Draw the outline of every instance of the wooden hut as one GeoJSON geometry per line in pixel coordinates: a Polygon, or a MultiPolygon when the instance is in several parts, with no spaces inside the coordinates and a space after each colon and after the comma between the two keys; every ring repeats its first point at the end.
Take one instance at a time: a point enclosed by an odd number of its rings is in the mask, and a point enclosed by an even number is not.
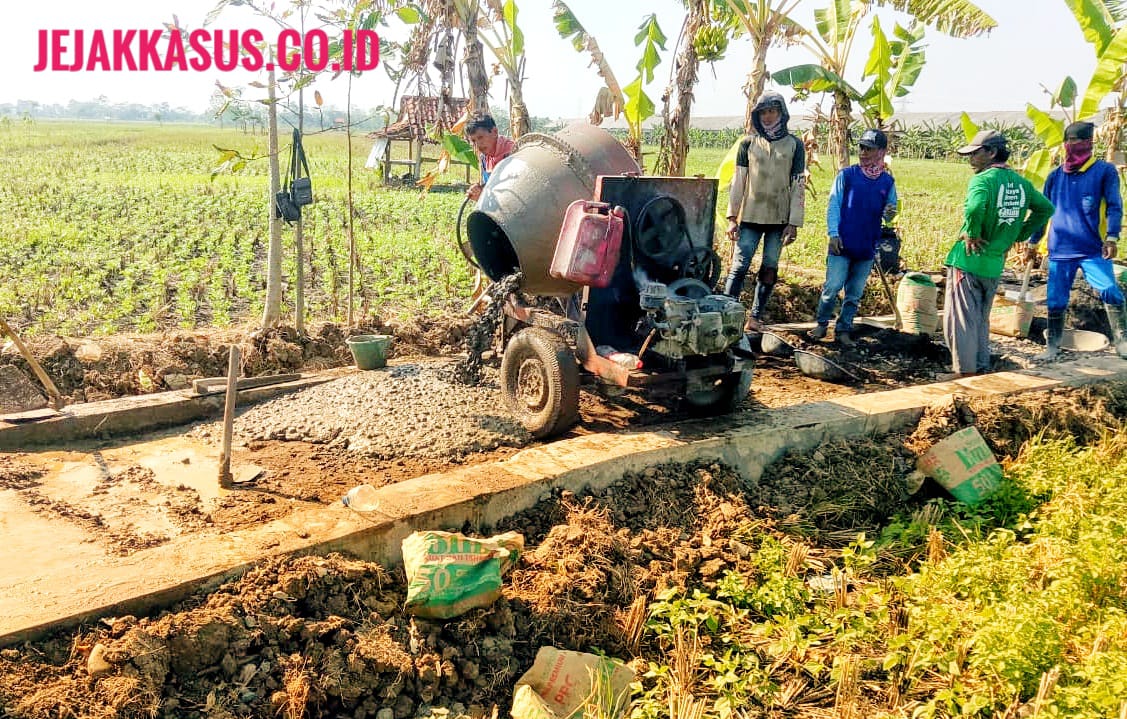
{"type": "MultiPolygon", "coordinates": [[[[441,123],[443,127],[449,128],[455,124],[464,112],[469,102],[466,98],[413,95],[401,97],[397,121],[367,135],[376,141],[368,164],[373,165],[372,160],[381,157],[383,182],[388,184],[391,174],[391,169],[393,165],[409,166],[413,177],[418,178],[422,176],[422,163],[426,160],[434,160],[438,158],[424,158],[424,146],[438,144],[427,135],[427,126],[441,123]],[[394,159],[393,149],[397,143],[407,143],[407,159],[394,159]]],[[[466,177],[469,182],[469,167],[466,166],[466,177]]]]}

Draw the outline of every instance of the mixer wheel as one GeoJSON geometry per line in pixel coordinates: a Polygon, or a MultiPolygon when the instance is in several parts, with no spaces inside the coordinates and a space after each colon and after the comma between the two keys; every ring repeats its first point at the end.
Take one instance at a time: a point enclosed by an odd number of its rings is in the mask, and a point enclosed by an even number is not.
{"type": "Polygon", "coordinates": [[[541,438],[551,436],[567,429],[578,420],[579,369],[574,353],[562,337],[542,328],[530,327],[522,330],[514,336],[505,349],[501,366],[501,388],[506,404],[520,422],[534,437],[541,438]]]}

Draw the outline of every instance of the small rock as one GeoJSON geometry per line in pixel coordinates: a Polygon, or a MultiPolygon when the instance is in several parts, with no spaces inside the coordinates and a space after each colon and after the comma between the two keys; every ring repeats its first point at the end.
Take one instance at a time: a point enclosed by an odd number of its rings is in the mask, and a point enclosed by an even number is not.
{"type": "Polygon", "coordinates": [[[103,357],[103,352],[100,346],[95,342],[89,340],[84,342],[75,350],[74,355],[79,362],[89,364],[98,362],[103,357]]]}
{"type": "Polygon", "coordinates": [[[91,679],[95,679],[113,672],[114,666],[105,658],[106,648],[104,644],[98,643],[93,647],[87,660],[87,672],[91,679]]]}
{"type": "Polygon", "coordinates": [[[163,376],[163,380],[166,386],[172,390],[179,390],[188,388],[191,383],[186,374],[171,373],[163,376]]]}
{"type": "Polygon", "coordinates": [[[393,709],[386,707],[379,709],[376,715],[376,719],[395,719],[395,713],[393,709]]]}

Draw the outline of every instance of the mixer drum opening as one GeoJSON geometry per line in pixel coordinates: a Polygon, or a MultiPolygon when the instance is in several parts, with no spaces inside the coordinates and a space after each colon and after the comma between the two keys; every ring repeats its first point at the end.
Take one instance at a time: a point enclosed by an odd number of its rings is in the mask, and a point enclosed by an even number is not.
{"type": "Polygon", "coordinates": [[[470,214],[468,221],[468,232],[471,248],[482,270],[490,280],[496,282],[520,269],[518,256],[506,233],[487,213],[475,211],[470,214]]]}

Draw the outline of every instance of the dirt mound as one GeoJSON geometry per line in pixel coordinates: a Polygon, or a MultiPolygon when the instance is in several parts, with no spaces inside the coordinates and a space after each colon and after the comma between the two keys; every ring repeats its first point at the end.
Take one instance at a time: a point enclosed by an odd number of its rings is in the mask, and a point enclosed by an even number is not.
{"type": "MultiPolygon", "coordinates": [[[[503,597],[492,606],[445,622],[419,620],[401,612],[406,590],[401,572],[337,555],[271,560],[212,591],[203,591],[166,612],[146,618],[118,617],[0,654],[0,711],[11,717],[92,716],[96,717],[265,716],[378,718],[485,716],[506,713],[514,682],[544,644],[584,651],[595,649],[628,659],[642,671],[649,661],[669,661],[668,647],[642,630],[650,605],[668,588],[719,587],[733,568],[757,582],[758,556],[770,544],[785,555],[791,576],[821,575],[858,531],[878,530],[891,515],[913,510],[921,500],[906,498],[905,478],[914,463],[911,449],[976,420],[996,452],[1039,430],[1086,437],[1119,427],[1127,409],[1127,386],[1114,385],[1064,392],[1034,393],[997,402],[954,403],[931,412],[912,437],[826,443],[807,454],[793,453],[766,468],[756,487],[747,486],[732,469],[716,464],[664,465],[629,474],[608,488],[583,497],[563,492],[481,534],[514,529],[525,534],[528,552],[507,578],[503,597]]],[[[824,673],[796,684],[797,717],[828,716],[834,701],[833,681],[824,673]]],[[[764,680],[781,686],[798,678],[797,667],[770,662],[764,654],[764,680]]],[[[13,477],[20,467],[10,462],[2,467],[13,477]]]]}
{"type": "MultiPolygon", "coordinates": [[[[265,330],[213,328],[142,335],[116,335],[89,338],[33,337],[25,340],[31,352],[71,404],[189,387],[192,379],[226,376],[230,346],[236,344],[243,348],[243,374],[248,377],[304,370],[310,371],[352,364],[353,360],[345,341],[349,335],[386,333],[395,336],[389,357],[432,356],[456,352],[470,322],[468,318],[448,316],[434,318],[376,319],[356,325],[351,332],[334,322],[313,325],[302,335],[292,327],[282,326],[265,330]]],[[[12,345],[0,350],[0,365],[13,365],[32,377],[28,364],[12,345]]]]}
{"type": "Polygon", "coordinates": [[[154,618],[119,617],[21,649],[0,651],[0,706],[12,717],[95,716],[181,716],[188,711],[220,716],[382,717],[396,719],[427,715],[440,706],[452,715],[486,716],[493,705],[507,706],[515,678],[530,665],[538,647],[548,643],[582,651],[597,645],[618,652],[638,643],[645,602],[659,586],[715,580],[730,552],[727,538],[747,511],[734,492],[739,482],[732,470],[711,465],[663,467],[628,476],[608,490],[582,500],[567,494],[513,518],[508,524],[532,531],[533,546],[498,603],[444,623],[416,619],[401,613],[406,587],[399,573],[391,577],[378,565],[335,555],[272,560],[209,593],[202,593],[154,618]],[[656,513],[645,502],[658,495],[670,506],[656,513]]]}

